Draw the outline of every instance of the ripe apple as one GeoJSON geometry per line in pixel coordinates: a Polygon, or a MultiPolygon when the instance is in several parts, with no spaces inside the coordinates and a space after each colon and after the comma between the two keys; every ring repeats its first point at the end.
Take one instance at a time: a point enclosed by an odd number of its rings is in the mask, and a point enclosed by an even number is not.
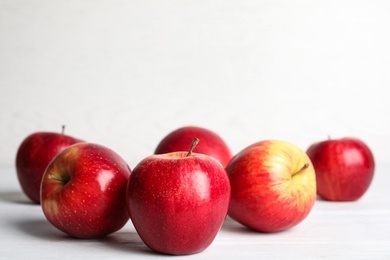
{"type": "Polygon", "coordinates": [[[150,156],[145,158],[134,168],[127,187],[127,207],[134,226],[143,242],[151,249],[157,252],[175,255],[193,254],[204,250],[211,244],[221,227],[226,217],[230,198],[230,187],[227,175],[221,164],[214,158],[208,155],[192,153],[193,148],[188,152],[175,152],[150,156]]]}
{"type": "Polygon", "coordinates": [[[202,141],[194,148],[194,153],[200,153],[208,155],[213,157],[216,159],[225,167],[232,157],[232,153],[230,149],[222,138],[214,132],[210,130],[201,127],[191,126],[187,126],[176,129],[163,138],[158,145],[155,150],[154,154],[159,154],[182,151],[187,151],[191,145],[193,139],[197,138],[202,141]]]}
{"type": "Polygon", "coordinates": [[[265,140],[250,145],[235,155],[226,168],[231,184],[231,201],[228,214],[231,218],[248,227],[257,231],[266,232],[275,232],[285,230],[294,226],[301,222],[310,212],[316,200],[316,186],[314,169],[306,153],[292,143],[276,140],[265,140]]]}
{"type": "Polygon", "coordinates": [[[44,214],[49,222],[58,229],[71,236],[79,238],[92,238],[103,237],[120,229],[126,224],[129,218],[126,206],[126,187],[131,171],[126,162],[116,153],[112,150],[100,145],[89,143],[77,143],[67,148],[58,154],[51,162],[48,166],[42,178],[41,191],[41,206],[44,214]]]}
{"type": "Polygon", "coordinates": [[[317,194],[324,199],[332,201],[354,201],[360,198],[368,189],[373,178],[375,165],[373,154],[367,145],[361,140],[354,138],[341,138],[343,139],[327,140],[313,144],[308,148],[307,153],[312,162],[316,172],[317,190],[317,194]]]}
{"type": "Polygon", "coordinates": [[[42,177],[46,168],[49,163],[60,151],[73,144],[80,142],[82,141],[75,138],[64,134],[64,125],[63,127],[62,133],[48,132],[36,132],[26,137],[19,146],[16,157],[16,169],[19,182],[24,193],[34,202],[40,204],[40,186],[42,177]]]}

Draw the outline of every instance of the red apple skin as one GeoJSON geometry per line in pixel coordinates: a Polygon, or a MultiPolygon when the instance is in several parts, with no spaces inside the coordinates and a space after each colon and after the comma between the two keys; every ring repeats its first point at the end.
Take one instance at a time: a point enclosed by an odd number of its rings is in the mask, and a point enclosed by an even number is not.
{"type": "Polygon", "coordinates": [[[16,171],[20,185],[23,191],[29,199],[38,204],[40,203],[40,186],[42,177],[46,168],[52,159],[62,150],[69,146],[82,141],[76,138],[61,133],[47,132],[36,132],[26,137],[19,146],[16,157],[16,171]]]}
{"type": "Polygon", "coordinates": [[[65,233],[73,237],[80,238],[96,238],[103,237],[120,229],[126,224],[129,218],[126,206],[126,187],[131,171],[128,165],[119,155],[109,148],[97,144],[87,143],[79,143],[68,147],[57,155],[47,168],[42,179],[41,190],[41,204],[43,212],[49,222],[54,226],[65,233]]]}
{"type": "Polygon", "coordinates": [[[194,148],[194,152],[208,155],[213,157],[216,159],[225,167],[232,157],[232,153],[230,149],[226,143],[219,135],[212,131],[201,127],[193,126],[187,126],[176,129],[167,135],[167,136],[162,139],[156,148],[154,154],[161,154],[173,152],[183,151],[187,151],[195,137],[202,141],[194,148]]]}
{"type": "Polygon", "coordinates": [[[150,156],[141,161],[133,170],[127,189],[127,206],[133,224],[144,243],[153,251],[166,254],[181,255],[195,254],[204,250],[212,243],[226,218],[230,196],[230,187],[227,175],[221,164],[215,159],[206,155],[194,153],[187,158],[185,152],[172,153],[150,156]]]}
{"type": "Polygon", "coordinates": [[[288,229],[296,225],[305,219],[311,210],[316,200],[316,192],[315,173],[312,165],[306,153],[293,144],[284,141],[272,140],[265,140],[253,144],[245,148],[236,155],[233,158],[226,168],[231,184],[231,200],[228,215],[235,220],[244,225],[254,230],[262,232],[276,232],[288,229]]]}
{"type": "Polygon", "coordinates": [[[372,181],[374,175],[375,165],[374,157],[368,146],[361,140],[354,138],[343,138],[341,139],[327,140],[313,144],[308,148],[307,153],[313,164],[316,172],[317,190],[317,194],[325,200],[334,201],[355,201],[362,197],[368,189],[372,181]]]}

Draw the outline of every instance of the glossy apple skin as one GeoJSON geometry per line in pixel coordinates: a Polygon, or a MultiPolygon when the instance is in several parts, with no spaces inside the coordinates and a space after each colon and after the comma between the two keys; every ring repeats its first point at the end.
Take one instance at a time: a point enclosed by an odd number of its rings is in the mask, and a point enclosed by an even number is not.
{"type": "Polygon", "coordinates": [[[317,188],[318,195],[324,199],[331,201],[353,201],[357,200],[365,194],[371,183],[374,175],[375,165],[374,157],[368,146],[361,140],[354,138],[342,138],[344,139],[327,140],[313,144],[308,148],[307,153],[313,164],[316,172],[317,188]]]}
{"type": "Polygon", "coordinates": [[[94,238],[103,237],[120,229],[126,224],[129,218],[126,206],[126,187],[131,171],[126,162],[116,153],[110,149],[100,145],[89,143],[78,143],[67,148],[57,155],[47,168],[42,179],[41,190],[41,204],[43,212],[49,222],[54,226],[65,233],[73,237],[82,238],[94,238]]]}
{"type": "Polygon", "coordinates": [[[47,132],[36,132],[26,137],[19,146],[16,157],[16,170],[19,182],[22,189],[29,199],[38,204],[40,203],[40,186],[42,177],[46,168],[52,159],[61,151],[69,146],[83,141],[61,133],[47,132]]]}
{"type": "Polygon", "coordinates": [[[232,157],[232,153],[230,149],[223,139],[213,131],[201,127],[193,126],[186,126],[177,129],[168,134],[167,136],[162,139],[156,148],[154,154],[162,154],[166,153],[183,151],[187,151],[195,137],[202,141],[194,148],[194,152],[208,155],[213,157],[216,159],[225,167],[232,157]]]}
{"type": "Polygon", "coordinates": [[[288,229],[300,223],[310,212],[316,200],[316,191],[315,172],[308,156],[299,148],[293,144],[287,142],[275,140],[268,140],[255,143],[245,148],[233,158],[226,168],[231,184],[231,200],[228,215],[240,223],[254,230],[262,232],[275,232],[288,229]],[[307,168],[304,168],[305,163],[307,168]]]}
{"type": "Polygon", "coordinates": [[[221,164],[212,157],[201,154],[193,154],[188,157],[182,152],[157,155],[153,155],[142,160],[133,170],[127,189],[127,205],[133,224],[144,243],[151,249],[160,253],[176,255],[184,255],[197,253],[204,250],[212,243],[226,218],[230,196],[230,187],[227,175],[221,164]]]}

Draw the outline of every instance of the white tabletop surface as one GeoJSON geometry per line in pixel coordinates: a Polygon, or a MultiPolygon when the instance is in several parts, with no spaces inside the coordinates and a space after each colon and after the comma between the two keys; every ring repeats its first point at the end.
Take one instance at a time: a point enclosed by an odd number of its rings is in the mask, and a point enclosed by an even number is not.
{"type": "MultiPolygon", "coordinates": [[[[219,257],[226,259],[354,259],[390,259],[390,205],[389,200],[390,166],[378,165],[373,182],[368,192],[357,202],[340,203],[323,201],[318,199],[312,211],[306,219],[296,227],[284,232],[269,234],[258,233],[247,229],[228,218],[211,246],[201,253],[182,257],[201,259],[215,259],[219,257]]],[[[130,221],[123,229],[101,240],[80,240],[71,238],[58,231],[47,222],[39,206],[30,203],[20,190],[14,167],[10,166],[0,166],[0,259],[151,259],[168,256],[152,253],[141,241],[130,221]]]]}

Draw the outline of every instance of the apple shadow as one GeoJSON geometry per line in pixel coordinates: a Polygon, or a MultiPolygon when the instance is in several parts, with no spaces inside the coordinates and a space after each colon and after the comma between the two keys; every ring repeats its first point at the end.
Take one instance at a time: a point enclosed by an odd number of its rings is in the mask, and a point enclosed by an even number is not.
{"type": "Polygon", "coordinates": [[[239,223],[233,219],[229,217],[227,217],[224,222],[221,229],[227,231],[232,232],[246,234],[248,234],[259,233],[239,223]]]}
{"type": "Polygon", "coordinates": [[[261,235],[268,236],[272,236],[276,235],[280,233],[287,233],[291,231],[294,227],[285,230],[273,232],[264,232],[253,229],[252,229],[241,224],[228,216],[225,220],[225,221],[221,229],[222,230],[229,232],[244,234],[249,235],[257,236],[261,235]]]}
{"type": "Polygon", "coordinates": [[[133,232],[129,231],[118,231],[106,237],[101,239],[101,242],[106,246],[113,249],[118,250],[146,255],[151,255],[156,254],[146,246],[142,241],[138,234],[134,231],[133,232]]]}
{"type": "Polygon", "coordinates": [[[64,240],[68,237],[66,235],[59,231],[55,228],[45,219],[32,219],[30,220],[20,220],[12,223],[16,227],[16,229],[30,236],[44,240],[52,241],[53,239],[57,240],[63,238],[64,240]]]}
{"type": "Polygon", "coordinates": [[[317,194],[316,201],[328,202],[330,203],[339,202],[343,203],[344,202],[349,202],[347,201],[334,201],[327,199],[324,198],[318,195],[317,194]]]}
{"type": "Polygon", "coordinates": [[[0,194],[0,200],[5,202],[18,204],[35,205],[40,205],[29,200],[21,191],[1,191],[0,194]]]}
{"type": "Polygon", "coordinates": [[[142,254],[152,254],[153,252],[149,250],[147,246],[143,244],[137,233],[133,232],[124,232],[120,231],[112,234],[106,237],[89,239],[85,239],[73,237],[66,234],[60,231],[53,226],[45,219],[39,219],[29,220],[25,219],[23,220],[19,220],[12,223],[16,228],[18,230],[29,236],[33,237],[37,239],[48,241],[77,241],[77,243],[84,243],[88,244],[92,241],[93,242],[102,244],[116,250],[120,250],[130,252],[136,252],[142,254]]]}

